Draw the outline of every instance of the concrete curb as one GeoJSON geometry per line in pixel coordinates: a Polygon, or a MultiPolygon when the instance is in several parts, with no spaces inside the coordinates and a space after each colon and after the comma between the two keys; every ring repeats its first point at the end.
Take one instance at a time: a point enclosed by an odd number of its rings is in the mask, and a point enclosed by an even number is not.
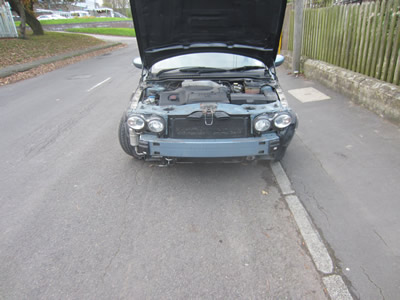
{"type": "Polygon", "coordinates": [[[333,263],[331,258],[318,232],[313,225],[311,220],[307,212],[296,195],[288,195],[285,199],[294,217],[296,222],[308,248],[314,262],[317,268],[321,273],[326,274],[331,274],[333,271],[333,263]]]}
{"type": "Polygon", "coordinates": [[[39,66],[45,64],[47,64],[78,56],[89,53],[95,51],[109,48],[115,46],[122,44],[120,43],[106,43],[108,44],[97,46],[91,47],[83,50],[75,51],[38,60],[28,63],[10,66],[0,69],[0,77],[6,77],[14,74],[18,72],[23,72],[39,66]]]}
{"type": "MultiPolygon", "coordinates": [[[[329,64],[321,61],[309,59],[302,57],[301,63],[304,74],[308,79],[315,80],[332,89],[348,97],[354,102],[363,106],[381,116],[395,123],[400,124],[400,86],[392,84],[358,73],[329,64]]],[[[286,59],[285,65],[290,68],[292,62],[291,53],[287,51],[282,51],[286,59]]]]}
{"type": "Polygon", "coordinates": [[[270,164],[271,168],[287,204],[295,220],[301,234],[309,251],[317,269],[323,275],[322,280],[326,288],[329,295],[332,300],[349,300],[353,299],[341,276],[337,274],[334,274],[333,262],[326,247],[303,205],[296,195],[284,170],[279,162],[274,162],[270,164]]]}
{"type": "Polygon", "coordinates": [[[44,30],[49,31],[64,31],[65,29],[74,28],[96,28],[100,27],[105,28],[112,28],[116,27],[121,28],[133,28],[133,24],[132,20],[127,20],[129,21],[118,21],[98,22],[80,23],[64,24],[44,25],[42,26],[44,30]]]}

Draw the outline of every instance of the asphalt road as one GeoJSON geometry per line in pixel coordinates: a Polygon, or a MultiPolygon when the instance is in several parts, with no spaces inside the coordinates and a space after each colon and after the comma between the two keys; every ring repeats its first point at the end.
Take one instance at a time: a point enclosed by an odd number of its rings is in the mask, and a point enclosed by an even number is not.
{"type": "Polygon", "coordinates": [[[280,194],[268,164],[264,163],[199,165],[181,165],[165,168],[135,160],[125,155],[118,144],[117,131],[119,120],[139,77],[139,71],[131,66],[130,62],[137,53],[136,45],[132,42],[128,48],[72,65],[35,78],[0,88],[0,190],[0,298],[9,299],[215,299],[326,299],[320,278],[304,246],[291,216],[280,194]]]}
{"type": "Polygon", "coordinates": [[[336,267],[347,277],[352,293],[361,299],[399,299],[400,291],[400,161],[400,128],[384,120],[363,108],[354,104],[344,97],[314,82],[287,74],[287,70],[279,68],[279,78],[291,106],[299,115],[300,125],[284,159],[282,164],[288,175],[297,194],[305,206],[336,259],[336,267]],[[330,99],[303,103],[290,94],[290,90],[313,88],[327,95],[330,99]]]}

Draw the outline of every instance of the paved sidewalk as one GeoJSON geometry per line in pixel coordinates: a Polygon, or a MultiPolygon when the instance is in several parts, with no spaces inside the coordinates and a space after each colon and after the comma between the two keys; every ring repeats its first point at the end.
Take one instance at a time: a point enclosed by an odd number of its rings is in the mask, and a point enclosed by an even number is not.
{"type": "Polygon", "coordinates": [[[400,128],[382,119],[373,113],[355,104],[345,97],[303,77],[288,75],[288,70],[279,67],[278,75],[290,105],[298,114],[300,124],[295,136],[282,163],[297,194],[331,249],[331,253],[336,259],[336,268],[345,275],[350,282],[352,292],[362,299],[397,299],[400,291],[400,219],[397,215],[400,210],[400,192],[400,128]]]}

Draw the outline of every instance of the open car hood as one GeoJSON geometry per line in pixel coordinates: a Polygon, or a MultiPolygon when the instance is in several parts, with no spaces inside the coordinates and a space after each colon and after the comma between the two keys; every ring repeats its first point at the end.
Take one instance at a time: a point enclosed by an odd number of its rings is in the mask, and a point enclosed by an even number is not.
{"type": "Polygon", "coordinates": [[[278,50],[280,37],[286,5],[286,0],[145,0],[130,0],[132,13],[140,54],[144,66],[147,70],[155,63],[167,58],[184,54],[202,52],[222,52],[242,55],[254,58],[259,60],[269,67],[273,64],[278,50]]]}

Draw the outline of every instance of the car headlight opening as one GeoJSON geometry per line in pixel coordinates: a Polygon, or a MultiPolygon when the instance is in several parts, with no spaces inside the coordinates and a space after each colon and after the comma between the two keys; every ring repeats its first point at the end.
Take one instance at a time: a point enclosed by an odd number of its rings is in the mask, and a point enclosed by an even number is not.
{"type": "Polygon", "coordinates": [[[274,122],[275,127],[282,129],[287,127],[291,124],[292,120],[291,116],[290,115],[285,113],[285,114],[278,115],[275,119],[274,122]]]}
{"type": "Polygon", "coordinates": [[[271,124],[267,117],[266,116],[256,117],[254,124],[254,129],[259,132],[263,132],[269,130],[271,126],[271,124]]]}
{"type": "Polygon", "coordinates": [[[138,116],[133,116],[129,118],[128,117],[127,123],[129,127],[135,130],[140,130],[144,128],[146,124],[144,119],[142,117],[138,116]]]}
{"type": "Polygon", "coordinates": [[[162,132],[164,130],[165,126],[163,121],[159,119],[152,119],[147,123],[148,128],[151,132],[158,133],[162,132]]]}

